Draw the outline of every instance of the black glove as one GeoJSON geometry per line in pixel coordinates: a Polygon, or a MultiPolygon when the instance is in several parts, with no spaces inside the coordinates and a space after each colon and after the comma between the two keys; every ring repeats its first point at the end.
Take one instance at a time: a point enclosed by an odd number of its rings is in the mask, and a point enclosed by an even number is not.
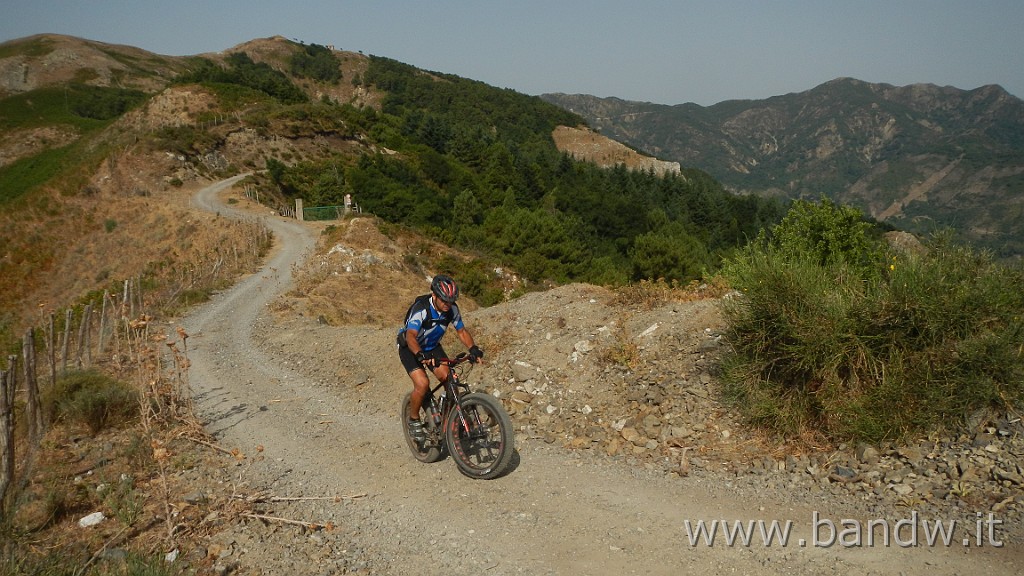
{"type": "Polygon", "coordinates": [[[475,363],[479,362],[484,356],[483,352],[478,346],[474,345],[469,350],[470,362],[475,363]]]}
{"type": "Polygon", "coordinates": [[[428,362],[431,360],[424,351],[421,350],[415,354],[416,360],[422,365],[428,365],[428,362]]]}

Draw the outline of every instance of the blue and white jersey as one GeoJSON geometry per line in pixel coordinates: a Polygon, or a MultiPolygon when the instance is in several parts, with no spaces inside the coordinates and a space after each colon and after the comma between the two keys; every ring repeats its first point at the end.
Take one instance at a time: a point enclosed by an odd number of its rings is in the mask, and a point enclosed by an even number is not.
{"type": "Polygon", "coordinates": [[[440,312],[434,307],[432,298],[427,294],[416,299],[408,312],[405,324],[400,332],[400,340],[404,339],[404,332],[411,329],[417,331],[417,341],[422,351],[429,351],[438,346],[442,339],[449,325],[454,325],[455,330],[463,330],[464,324],[458,306],[453,303],[448,313],[440,312]]]}

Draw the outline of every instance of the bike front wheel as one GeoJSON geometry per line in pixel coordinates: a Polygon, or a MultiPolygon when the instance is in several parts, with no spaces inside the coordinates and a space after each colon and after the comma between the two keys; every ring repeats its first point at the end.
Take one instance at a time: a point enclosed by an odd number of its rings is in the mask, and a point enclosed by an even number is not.
{"type": "MultiPolygon", "coordinates": [[[[442,459],[445,455],[444,444],[442,433],[439,427],[435,425],[425,410],[421,406],[420,415],[427,438],[422,443],[410,435],[407,423],[411,396],[411,392],[405,395],[400,405],[400,412],[399,416],[402,432],[410,450],[416,459],[425,463],[432,463],[442,459]]],[[[423,403],[429,402],[428,397],[423,403]]]]}
{"type": "Polygon", "coordinates": [[[445,423],[445,437],[447,446],[460,471],[467,476],[479,479],[492,479],[505,473],[511,462],[514,450],[514,437],[511,421],[504,408],[496,398],[484,393],[477,392],[461,396],[460,401],[462,418],[458,409],[450,410],[445,423]]]}

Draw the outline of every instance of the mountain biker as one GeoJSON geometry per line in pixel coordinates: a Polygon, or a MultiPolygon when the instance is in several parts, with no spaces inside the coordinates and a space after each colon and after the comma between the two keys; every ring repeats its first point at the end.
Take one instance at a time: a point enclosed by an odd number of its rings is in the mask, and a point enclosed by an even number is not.
{"type": "Polygon", "coordinates": [[[416,298],[407,313],[404,326],[400,329],[397,340],[399,357],[413,384],[414,389],[411,395],[407,417],[410,435],[419,442],[426,438],[419,416],[421,405],[429,390],[429,380],[425,370],[428,366],[439,381],[445,381],[449,375],[449,368],[437,361],[448,357],[440,343],[449,325],[453,326],[461,342],[467,347],[471,363],[482,362],[483,354],[464,324],[456,301],[459,295],[458,286],[450,276],[441,274],[434,277],[431,284],[431,292],[416,298]]]}

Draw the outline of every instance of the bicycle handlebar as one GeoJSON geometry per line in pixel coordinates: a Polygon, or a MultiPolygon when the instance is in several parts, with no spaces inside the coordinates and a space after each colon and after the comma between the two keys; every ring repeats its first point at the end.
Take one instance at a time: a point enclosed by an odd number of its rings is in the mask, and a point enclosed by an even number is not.
{"type": "Polygon", "coordinates": [[[436,360],[440,364],[446,365],[450,367],[453,367],[471,360],[471,356],[467,353],[464,352],[457,354],[455,358],[440,358],[436,360]]]}
{"type": "Polygon", "coordinates": [[[471,355],[465,352],[457,354],[455,358],[447,358],[445,357],[432,359],[430,362],[424,360],[424,365],[432,367],[445,366],[453,368],[466,362],[470,362],[471,364],[475,364],[471,355]]]}

